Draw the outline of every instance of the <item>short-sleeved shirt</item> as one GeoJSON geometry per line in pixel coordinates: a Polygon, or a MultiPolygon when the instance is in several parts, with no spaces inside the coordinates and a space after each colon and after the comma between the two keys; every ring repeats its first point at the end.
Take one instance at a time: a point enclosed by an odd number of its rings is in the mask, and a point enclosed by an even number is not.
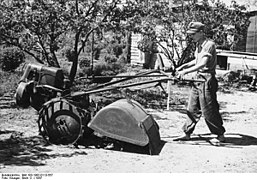
{"type": "Polygon", "coordinates": [[[206,39],[202,44],[200,47],[197,47],[195,52],[196,64],[200,62],[201,61],[203,57],[208,56],[208,61],[204,68],[203,68],[197,71],[203,73],[205,73],[216,74],[216,70],[215,72],[217,61],[217,57],[215,43],[211,40],[206,39]]]}

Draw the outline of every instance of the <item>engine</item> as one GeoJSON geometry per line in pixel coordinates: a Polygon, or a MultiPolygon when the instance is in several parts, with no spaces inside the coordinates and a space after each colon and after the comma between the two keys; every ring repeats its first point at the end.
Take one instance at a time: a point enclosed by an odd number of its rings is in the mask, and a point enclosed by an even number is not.
{"type": "Polygon", "coordinates": [[[82,136],[88,136],[94,131],[87,127],[88,122],[91,120],[95,112],[91,110],[90,100],[88,95],[85,95],[77,97],[73,97],[69,95],[69,81],[65,80],[62,69],[53,67],[49,67],[39,64],[28,64],[18,85],[15,96],[17,105],[21,107],[26,108],[30,106],[39,111],[38,125],[40,134],[49,142],[55,144],[73,144],[82,136]],[[64,99],[64,95],[68,95],[64,99]]]}
{"type": "Polygon", "coordinates": [[[31,63],[27,65],[23,75],[18,85],[15,96],[17,105],[25,108],[31,106],[36,110],[40,110],[40,109],[44,103],[53,98],[57,96],[57,94],[63,92],[66,87],[65,87],[63,71],[59,68],[52,67],[48,67],[44,65],[40,64],[31,64],[31,63]]]}

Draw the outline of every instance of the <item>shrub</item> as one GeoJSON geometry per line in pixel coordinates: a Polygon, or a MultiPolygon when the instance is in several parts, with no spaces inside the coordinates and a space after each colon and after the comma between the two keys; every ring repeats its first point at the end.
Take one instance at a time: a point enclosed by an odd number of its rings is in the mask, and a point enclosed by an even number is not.
{"type": "Polygon", "coordinates": [[[109,64],[117,62],[117,60],[118,60],[116,56],[111,54],[106,54],[104,58],[105,62],[109,64]]]}
{"type": "Polygon", "coordinates": [[[158,51],[158,47],[155,41],[154,40],[149,38],[150,37],[144,36],[142,40],[138,42],[138,49],[142,51],[143,52],[153,53],[157,53],[158,51]]]}
{"type": "Polygon", "coordinates": [[[16,48],[4,48],[1,53],[0,56],[0,62],[1,68],[5,71],[12,71],[16,69],[22,62],[24,62],[25,57],[24,53],[20,50],[16,48]]]}
{"type": "Polygon", "coordinates": [[[80,58],[79,61],[79,67],[82,68],[90,67],[91,63],[91,62],[88,58],[84,57],[82,58],[80,58]]]}
{"type": "Polygon", "coordinates": [[[66,57],[69,62],[72,62],[74,58],[74,50],[71,48],[65,48],[63,51],[63,56],[66,57]]]}

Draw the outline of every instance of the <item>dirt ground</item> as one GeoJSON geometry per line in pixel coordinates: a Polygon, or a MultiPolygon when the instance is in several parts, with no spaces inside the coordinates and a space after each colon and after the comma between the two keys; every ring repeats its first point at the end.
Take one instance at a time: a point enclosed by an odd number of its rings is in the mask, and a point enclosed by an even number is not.
{"type": "MultiPolygon", "coordinates": [[[[257,173],[257,105],[256,101],[257,97],[257,93],[246,90],[233,90],[228,92],[218,92],[218,98],[220,105],[220,111],[224,120],[224,125],[226,129],[226,142],[218,146],[214,146],[209,143],[210,138],[215,137],[209,133],[209,131],[203,119],[199,122],[194,133],[192,141],[182,142],[172,141],[181,134],[181,127],[185,119],[184,106],[172,105],[168,111],[164,109],[146,109],[148,113],[152,114],[159,126],[162,143],[159,154],[151,156],[146,154],[111,150],[102,148],[86,147],[80,146],[76,148],[72,146],[68,146],[46,145],[41,136],[38,135],[37,118],[37,112],[31,108],[25,109],[16,108],[14,99],[10,95],[6,95],[0,98],[0,173],[224,173],[257,173]]],[[[173,91],[174,95],[182,90],[177,89],[173,91]]]]}

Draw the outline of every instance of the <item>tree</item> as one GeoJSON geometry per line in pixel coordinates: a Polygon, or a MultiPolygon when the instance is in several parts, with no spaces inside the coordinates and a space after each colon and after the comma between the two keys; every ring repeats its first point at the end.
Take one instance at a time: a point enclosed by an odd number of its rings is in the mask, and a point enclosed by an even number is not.
{"type": "Polygon", "coordinates": [[[73,82],[77,71],[79,56],[85,47],[88,40],[93,32],[100,33],[111,30],[116,31],[121,30],[122,26],[125,26],[126,19],[132,16],[131,12],[135,10],[135,9],[131,7],[134,3],[126,3],[126,7],[121,6],[121,0],[111,0],[107,1],[103,0],[35,0],[31,1],[21,0],[13,0],[11,1],[5,1],[1,2],[0,7],[1,14],[0,27],[1,32],[0,37],[2,44],[16,46],[34,58],[41,63],[46,63],[51,66],[60,67],[57,56],[59,51],[65,46],[65,38],[73,39],[70,45],[72,48],[71,56],[72,64],[69,77],[71,82],[73,82]]]}
{"type": "Polygon", "coordinates": [[[243,7],[233,4],[233,9],[229,9],[223,4],[218,1],[211,6],[206,0],[202,5],[196,4],[193,0],[186,4],[181,0],[181,6],[177,7],[171,7],[169,1],[160,0],[156,1],[150,0],[67,0],[6,0],[0,2],[0,40],[1,44],[17,47],[31,56],[41,63],[46,63],[51,66],[60,67],[58,56],[63,47],[70,46],[71,50],[69,56],[72,63],[69,75],[70,81],[73,82],[77,72],[77,68],[79,61],[79,57],[92,36],[92,32],[100,36],[110,31],[114,32],[122,32],[128,36],[129,32],[143,33],[146,46],[150,45],[150,51],[155,51],[155,44],[159,44],[159,49],[172,61],[175,67],[179,64],[175,62],[175,54],[181,62],[185,62],[190,52],[188,46],[192,46],[186,35],[187,26],[190,21],[201,21],[207,25],[207,34],[215,40],[220,45],[226,45],[226,31],[222,25],[225,24],[235,26],[233,32],[235,39],[239,42],[242,38],[245,31],[249,24],[248,16],[242,11],[243,7]],[[154,43],[147,43],[148,40],[154,43]]]}
{"type": "Polygon", "coordinates": [[[223,2],[213,0],[210,4],[208,0],[204,0],[201,4],[191,4],[185,9],[185,13],[189,14],[183,19],[187,22],[194,21],[198,21],[203,22],[206,26],[206,34],[211,38],[222,48],[233,50],[239,50],[238,43],[244,39],[248,28],[250,24],[248,13],[246,11],[246,7],[242,5],[238,5],[234,0],[231,1],[231,4],[228,8],[223,2]],[[226,36],[230,33],[235,36],[235,42],[230,43],[226,36]]]}
{"type": "Polygon", "coordinates": [[[181,0],[176,2],[180,2],[178,6],[170,6],[169,2],[157,1],[151,1],[149,0],[148,7],[145,13],[147,15],[141,20],[142,25],[139,31],[146,37],[143,40],[140,45],[145,45],[140,49],[147,51],[152,51],[153,49],[145,47],[151,47],[149,41],[154,42],[159,45],[161,51],[173,62],[174,68],[193,59],[193,53],[194,45],[186,35],[186,31],[190,22],[193,21],[200,21],[206,25],[206,33],[208,37],[214,40],[219,48],[233,50],[239,50],[239,43],[245,39],[247,29],[250,23],[248,14],[247,14],[245,6],[240,6],[234,0],[229,8],[222,2],[213,0],[210,4],[208,0],[203,0],[202,3],[196,3],[197,1],[193,0],[185,1],[181,0]],[[229,33],[233,37],[235,41],[231,41],[227,38],[229,33]],[[234,27],[231,29],[225,28],[227,27],[234,27]],[[165,42],[166,46],[163,46],[163,42],[165,42]],[[176,55],[178,59],[174,59],[176,55]]]}

